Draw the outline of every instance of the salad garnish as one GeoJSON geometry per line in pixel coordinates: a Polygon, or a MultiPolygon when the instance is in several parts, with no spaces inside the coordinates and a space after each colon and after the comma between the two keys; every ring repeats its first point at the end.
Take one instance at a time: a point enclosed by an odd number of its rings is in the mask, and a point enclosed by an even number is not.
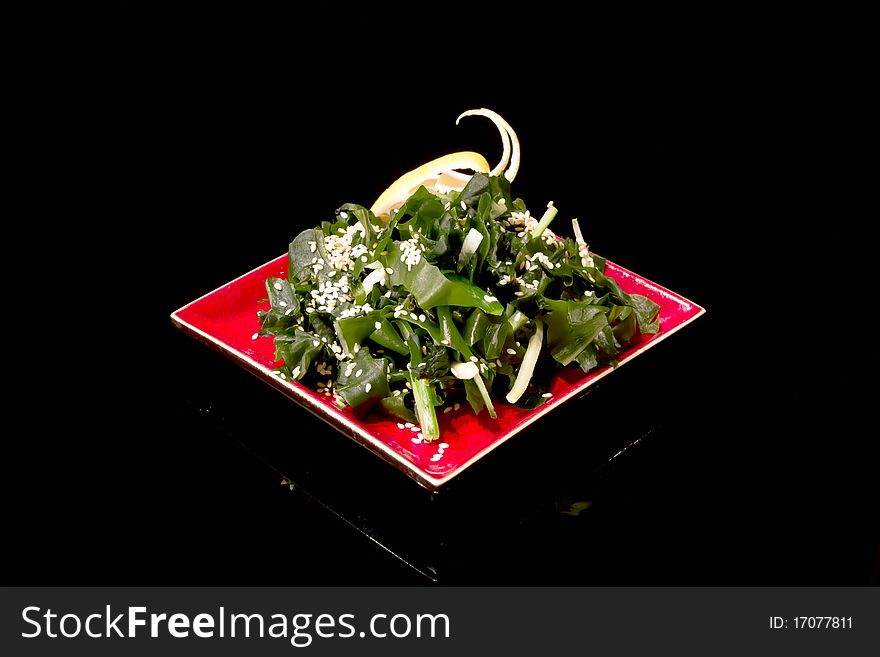
{"type": "Polygon", "coordinates": [[[496,418],[495,404],[507,403],[530,409],[547,402],[557,367],[572,366],[588,372],[604,364],[616,365],[616,356],[659,328],[658,305],[641,295],[625,293],[605,271],[605,260],[591,252],[576,218],[571,220],[574,238],[557,236],[549,227],[559,212],[551,201],[539,218],[533,217],[522,200],[511,195],[511,184],[518,171],[521,153],[518,137],[507,122],[492,110],[477,109],[459,116],[486,116],[497,125],[504,149],[501,160],[492,170],[482,154],[465,152],[442,156],[403,175],[384,191],[370,208],[347,203],[315,228],[304,230],[290,243],[288,277],[267,279],[269,309],[257,312],[262,327],[254,337],[273,337],[279,378],[302,382],[362,417],[377,410],[419,427],[424,441],[440,438],[437,409],[447,410],[466,400],[474,413],[496,418]]]}

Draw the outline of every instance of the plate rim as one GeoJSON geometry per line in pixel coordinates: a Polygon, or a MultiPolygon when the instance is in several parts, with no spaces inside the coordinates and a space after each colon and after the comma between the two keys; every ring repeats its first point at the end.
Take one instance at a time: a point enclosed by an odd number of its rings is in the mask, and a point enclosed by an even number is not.
{"type": "Polygon", "coordinates": [[[273,371],[246,354],[235,349],[182,318],[179,314],[194,304],[233,285],[240,280],[288,255],[282,254],[252,269],[185,304],[170,314],[170,320],[180,330],[233,360],[242,363],[247,371],[297,403],[314,415],[364,447],[374,452],[413,480],[435,493],[447,483],[561,404],[580,394],[603,378],[705,314],[707,310],[695,302],[616,263],[609,261],[615,267],[628,273],[637,279],[691,305],[698,312],[668,331],[662,331],[652,339],[625,353],[617,367],[605,366],[593,376],[572,387],[567,393],[553,398],[553,402],[543,405],[530,414],[517,426],[473,455],[453,470],[438,476],[425,472],[337,410],[320,404],[306,392],[308,388],[299,382],[281,380],[273,371]]]}

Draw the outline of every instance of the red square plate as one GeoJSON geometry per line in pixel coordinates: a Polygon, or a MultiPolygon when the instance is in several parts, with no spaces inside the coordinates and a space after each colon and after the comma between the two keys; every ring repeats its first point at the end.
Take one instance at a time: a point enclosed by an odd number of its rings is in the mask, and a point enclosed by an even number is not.
{"type": "MultiPolygon", "coordinates": [[[[251,339],[259,327],[256,310],[269,307],[267,303],[259,304],[258,300],[266,297],[264,282],[268,276],[287,277],[287,254],[249,272],[172,313],[171,319],[180,329],[227,356],[346,435],[372,451],[427,488],[437,490],[455,476],[553,409],[573,398],[613,370],[604,366],[586,375],[578,368],[561,368],[552,389],[552,399],[535,410],[524,410],[500,401],[496,401],[497,419],[492,421],[485,412],[476,417],[466,403],[457,411],[439,414],[442,443],[448,444],[439,460],[431,460],[438,452],[438,443],[413,443],[415,434],[405,427],[401,430],[397,421],[377,414],[366,421],[356,419],[350,409],[338,410],[332,398],[316,392],[299,383],[282,380],[273,374],[275,349],[271,338],[251,339]]],[[[642,294],[660,305],[660,333],[645,337],[637,347],[621,355],[618,362],[623,365],[703,314],[705,310],[692,302],[613,263],[607,261],[606,274],[616,279],[625,292],[642,294]]]]}

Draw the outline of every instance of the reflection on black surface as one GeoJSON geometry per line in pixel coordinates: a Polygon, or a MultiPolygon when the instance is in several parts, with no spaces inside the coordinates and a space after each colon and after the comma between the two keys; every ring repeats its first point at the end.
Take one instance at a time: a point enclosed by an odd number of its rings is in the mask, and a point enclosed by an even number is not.
{"type": "MultiPolygon", "coordinates": [[[[343,444],[346,439],[303,410],[278,397],[263,407],[298,429],[285,436],[259,430],[249,417],[242,417],[241,393],[237,392],[235,401],[215,391],[210,406],[193,403],[193,409],[244,445],[269,466],[291,490],[298,492],[370,539],[425,578],[442,582],[461,577],[478,565],[484,576],[507,561],[531,532],[557,532],[574,523],[575,514],[583,524],[587,516],[570,512],[589,502],[591,509],[601,494],[603,478],[622,460],[631,458],[650,432],[629,441],[621,433],[614,436],[623,446],[614,454],[606,455],[616,440],[596,442],[586,449],[576,443],[577,437],[561,436],[550,451],[561,463],[523,451],[541,449],[538,435],[524,437],[523,446],[500,458],[438,492],[427,491],[356,444],[343,444]]],[[[530,550],[529,561],[542,556],[530,550]]]]}
{"type": "MultiPolygon", "coordinates": [[[[717,359],[689,359],[712,333],[711,314],[608,377],[579,400],[568,402],[464,472],[436,494],[425,489],[221,356],[179,334],[176,379],[189,411],[204,427],[230,435],[265,465],[265,477],[273,485],[294,484],[290,496],[335,522],[340,537],[333,547],[340,559],[340,573],[299,565],[297,577],[309,581],[409,582],[527,584],[725,584],[867,583],[876,557],[876,525],[865,518],[874,504],[860,463],[846,464],[848,481],[830,469],[823,474],[829,485],[813,505],[801,495],[817,468],[815,431],[802,412],[811,403],[782,393],[772,400],[775,416],[761,415],[760,407],[768,402],[764,389],[773,379],[742,389],[742,379],[719,368],[717,359]],[[345,573],[346,556],[384,552],[372,573],[345,573]],[[579,502],[592,503],[576,517],[562,512],[579,502]],[[759,408],[737,416],[743,398],[759,408]],[[790,452],[791,442],[800,440],[802,452],[790,452]],[[788,489],[799,491],[795,499],[786,498],[788,489]]],[[[288,516],[275,510],[264,522],[301,526],[293,505],[288,516]]],[[[269,527],[252,540],[265,541],[273,533],[269,527]]],[[[830,466],[843,455],[834,453],[825,462],[830,466]]]]}
{"type": "MultiPolygon", "coordinates": [[[[671,405],[669,395],[657,393],[650,381],[653,368],[668,366],[662,357],[641,365],[637,360],[603,380],[582,398],[567,403],[449,483],[439,492],[431,493],[281,395],[201,345],[193,345],[179,365],[181,391],[193,411],[242,443],[274,471],[275,477],[372,540],[427,579],[443,583],[469,581],[501,581],[512,576],[518,581],[566,581],[572,578],[599,581],[620,577],[615,566],[604,572],[608,556],[596,552],[612,548],[621,568],[631,567],[615,545],[622,528],[605,511],[607,501],[626,493],[615,490],[636,472],[649,468],[653,453],[667,450],[668,426],[679,424],[687,431],[682,408],[671,405]],[[591,502],[590,508],[576,515],[563,513],[579,502],[591,502]],[[594,558],[604,561],[599,568],[589,562],[594,558]]],[[[674,369],[662,375],[673,392],[678,384],[674,369]]]]}

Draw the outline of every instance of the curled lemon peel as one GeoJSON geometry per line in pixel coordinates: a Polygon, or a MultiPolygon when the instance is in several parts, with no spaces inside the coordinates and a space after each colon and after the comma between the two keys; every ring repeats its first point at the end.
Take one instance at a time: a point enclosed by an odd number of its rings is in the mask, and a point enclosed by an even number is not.
{"type": "Polygon", "coordinates": [[[519,140],[515,132],[506,120],[495,111],[485,108],[464,111],[456,120],[457,126],[461,119],[468,116],[482,116],[491,120],[496,126],[502,139],[503,153],[498,165],[489,174],[495,176],[502,174],[512,183],[517,173],[521,157],[521,152],[519,140]]]}
{"type": "Polygon", "coordinates": [[[435,192],[461,191],[472,176],[457,170],[466,169],[495,176],[502,174],[512,182],[518,171],[521,155],[519,141],[516,134],[507,122],[494,111],[484,108],[464,111],[456,120],[456,126],[464,116],[482,116],[490,119],[497,127],[502,140],[503,153],[500,162],[490,170],[488,162],[481,154],[470,151],[451,153],[430,161],[402,175],[389,186],[372,205],[370,209],[376,217],[387,217],[393,209],[399,208],[421,185],[435,192]]]}

